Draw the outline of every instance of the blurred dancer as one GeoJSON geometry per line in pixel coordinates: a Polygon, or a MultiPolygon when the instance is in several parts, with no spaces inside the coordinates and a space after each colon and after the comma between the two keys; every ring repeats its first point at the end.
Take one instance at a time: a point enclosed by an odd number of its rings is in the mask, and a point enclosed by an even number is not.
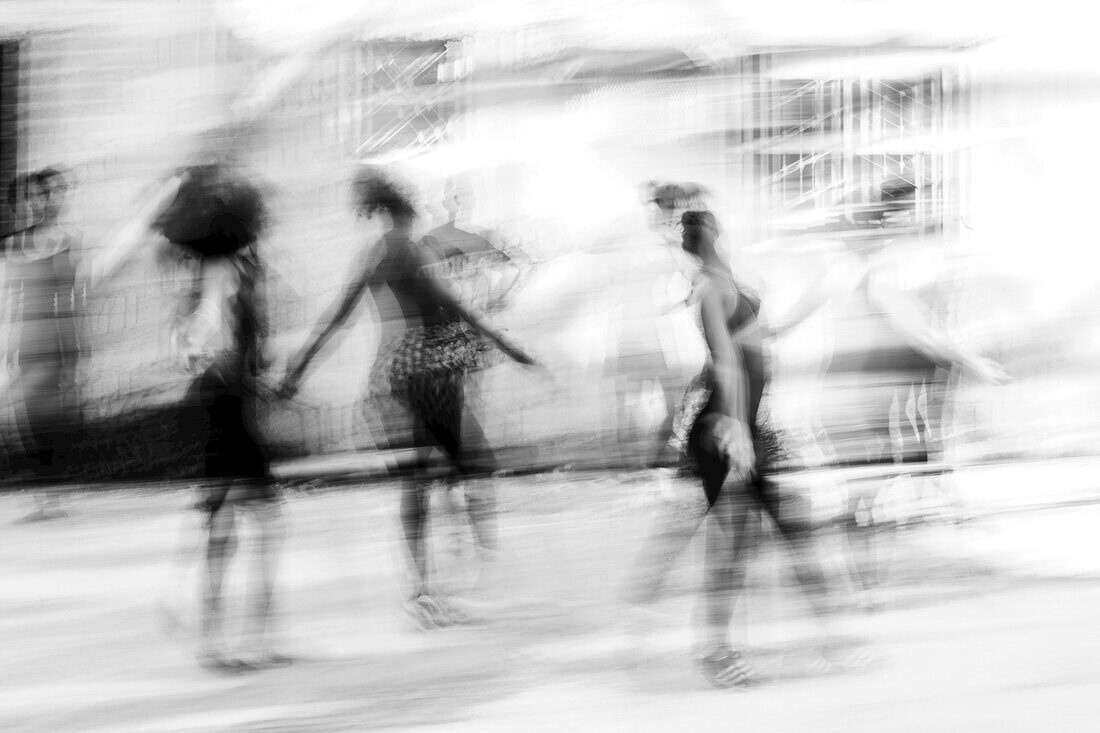
{"type": "Polygon", "coordinates": [[[60,224],[69,185],[60,169],[50,167],[32,173],[13,186],[11,193],[14,210],[21,195],[25,203],[30,225],[3,240],[12,320],[12,341],[8,350],[9,369],[19,370],[15,383],[22,402],[16,406],[17,421],[36,484],[40,484],[36,510],[25,518],[26,522],[63,516],[56,483],[65,476],[79,420],[76,386],[77,365],[80,354],[78,323],[84,289],[77,285],[73,254],[78,241],[60,224]]]}
{"type": "Polygon", "coordinates": [[[415,212],[408,196],[380,171],[368,168],[359,173],[354,188],[360,211],[369,217],[378,214],[386,217],[386,233],[376,245],[365,252],[343,294],[317,326],[311,339],[290,362],[281,393],[293,396],[313,359],[332,334],[346,322],[357,303],[369,291],[390,290],[402,314],[397,323],[384,324],[381,344],[370,380],[372,392],[389,391],[410,412],[413,422],[413,436],[420,453],[417,471],[403,486],[400,514],[415,583],[406,609],[421,628],[432,628],[460,621],[462,617],[431,584],[427,532],[430,480],[424,465],[433,446],[442,450],[456,472],[469,478],[493,469],[493,458],[475,421],[468,419],[467,431],[463,430],[464,385],[467,373],[477,363],[485,338],[518,363],[532,366],[533,360],[507,340],[470,307],[464,305],[446,281],[432,272],[441,261],[431,245],[411,240],[415,212]]]}
{"type": "MultiPolygon", "coordinates": [[[[829,304],[838,337],[824,375],[825,404],[821,418],[830,442],[827,448],[840,465],[907,464],[898,473],[907,473],[911,464],[926,464],[941,454],[947,373],[958,369],[982,382],[997,384],[1008,380],[1000,365],[958,344],[931,324],[926,304],[892,284],[884,254],[889,244],[913,228],[916,187],[907,181],[886,182],[875,205],[860,213],[857,224],[863,231],[852,231],[844,239],[845,249],[808,288],[787,314],[776,319],[771,331],[780,337],[829,304]]],[[[879,559],[880,530],[890,524],[876,519],[880,491],[887,484],[881,477],[850,482],[843,519],[853,579],[866,596],[880,583],[883,566],[879,559]]]]}
{"type": "Polygon", "coordinates": [[[705,517],[708,521],[705,558],[704,646],[700,661],[704,676],[716,687],[735,687],[752,682],[753,673],[729,642],[729,625],[734,605],[743,588],[747,557],[759,539],[761,514],[770,518],[789,547],[796,575],[815,613],[823,620],[830,607],[826,578],[813,545],[812,525],[805,511],[783,496],[769,476],[771,459],[775,451],[769,429],[761,420],[760,405],[767,379],[757,296],[740,286],[715,247],[719,232],[715,217],[707,211],[688,211],[683,214],[683,249],[697,259],[701,270],[696,282],[699,315],[710,358],[701,380],[703,394],[697,416],[689,416],[688,449],[704,488],[706,511],[686,521],[674,517],[673,527],[666,521],[644,546],[639,569],[646,577],[634,578],[629,600],[639,603],[653,602],[666,572],[705,517]]]}
{"type": "Polygon", "coordinates": [[[188,318],[179,333],[187,368],[196,376],[189,394],[190,419],[183,424],[204,443],[206,484],[198,507],[208,515],[199,661],[206,668],[232,673],[251,671],[257,667],[286,664],[290,660],[269,647],[278,556],[285,532],[279,498],[269,476],[267,459],[258,441],[256,385],[264,363],[265,324],[261,294],[262,268],[255,249],[264,223],[265,210],[260,191],[239,173],[220,164],[189,167],[184,171],[177,195],[153,226],[171,242],[184,250],[197,269],[188,318]],[[245,656],[228,653],[223,639],[224,580],[236,546],[238,521],[246,516],[254,520],[259,530],[256,557],[258,572],[252,574],[245,656]]]}

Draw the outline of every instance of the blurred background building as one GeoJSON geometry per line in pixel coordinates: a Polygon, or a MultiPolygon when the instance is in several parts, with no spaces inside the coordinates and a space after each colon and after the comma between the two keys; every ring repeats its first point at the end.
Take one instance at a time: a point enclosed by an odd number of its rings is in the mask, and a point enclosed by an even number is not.
{"type": "MultiPolygon", "coordinates": [[[[576,255],[631,276],[631,261],[604,246],[645,228],[637,184],[650,179],[690,180],[711,188],[737,262],[749,262],[777,304],[790,302],[821,266],[830,239],[854,226],[888,179],[909,180],[918,191],[912,235],[897,247],[897,270],[906,287],[926,296],[939,321],[972,347],[1001,360],[1016,381],[1001,389],[961,385],[955,444],[963,459],[1091,454],[1100,435],[1098,282],[1083,203],[1096,165],[1088,122],[1100,111],[1098,67],[1074,23],[1039,27],[1011,8],[996,15],[939,1],[916,8],[897,2],[665,3],[580,0],[449,9],[417,1],[378,7],[346,19],[347,36],[318,56],[241,153],[271,186],[275,219],[265,244],[273,272],[271,299],[277,350],[283,358],[304,339],[362,244],[378,234],[351,212],[347,185],[354,161],[389,162],[417,186],[426,227],[439,222],[442,186],[448,176],[468,175],[478,194],[474,219],[531,260],[534,280],[576,255]]],[[[225,116],[263,70],[348,11],[341,2],[86,1],[0,7],[0,178],[51,164],[74,172],[68,224],[82,235],[86,257],[110,247],[110,231],[160,175],[181,164],[196,135],[225,116]]],[[[152,240],[109,286],[90,293],[86,336],[92,352],[81,369],[89,472],[123,477],[183,470],[171,410],[188,383],[175,361],[167,326],[187,282],[157,261],[152,240]]],[[[615,428],[613,356],[600,356],[596,328],[553,365],[569,377],[552,389],[518,369],[497,365],[479,377],[475,405],[489,433],[516,467],[608,461],[606,435],[615,428]]],[[[301,402],[272,409],[269,438],[283,454],[332,453],[400,444],[409,436],[379,429],[363,417],[363,389],[375,345],[372,318],[365,314],[311,380],[301,402]]],[[[548,313],[524,312],[522,303],[505,317],[514,335],[538,354],[564,352],[548,313]]],[[[812,343],[783,347],[788,386],[816,359],[812,343]]],[[[21,452],[6,401],[0,435],[11,460],[21,452]]],[[[641,422],[659,422],[655,400],[637,402],[641,422]]]]}

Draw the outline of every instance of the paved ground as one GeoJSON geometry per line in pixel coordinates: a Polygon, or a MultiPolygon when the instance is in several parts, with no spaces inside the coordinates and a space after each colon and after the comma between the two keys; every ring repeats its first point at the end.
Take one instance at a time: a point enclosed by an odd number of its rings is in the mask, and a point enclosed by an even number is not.
{"type": "MultiPolygon", "coordinates": [[[[567,730],[727,730],[735,726],[760,731],[1096,730],[1100,714],[1100,631],[1100,554],[1093,529],[1100,519],[1094,460],[970,469],[959,473],[957,486],[976,517],[964,524],[930,523],[897,534],[877,613],[845,616],[845,628],[869,636],[884,662],[859,673],[815,675],[810,650],[814,630],[774,545],[761,552],[732,630],[769,683],[742,694],[709,689],[691,663],[699,563],[698,542],[687,549],[640,637],[626,631],[629,615],[615,598],[652,519],[689,506],[696,490],[690,482],[658,481],[649,473],[554,474],[497,479],[504,550],[497,591],[483,599],[489,617],[480,625],[429,633],[411,630],[398,608],[403,574],[396,520],[396,484],[383,482],[290,494],[286,508],[290,531],[282,576],[284,648],[298,658],[294,667],[237,678],[214,677],[193,665],[187,631],[167,634],[160,609],[165,604],[193,624],[198,528],[185,487],[80,490],[71,496],[68,517],[48,523],[19,524],[31,501],[19,493],[0,496],[3,553],[0,646],[5,661],[0,688],[0,731],[124,731],[567,730]]],[[[445,514],[435,524],[440,573],[459,588],[469,581],[458,569],[470,546],[461,523],[445,514]]],[[[827,536],[824,544],[839,568],[839,555],[827,536]]]]}

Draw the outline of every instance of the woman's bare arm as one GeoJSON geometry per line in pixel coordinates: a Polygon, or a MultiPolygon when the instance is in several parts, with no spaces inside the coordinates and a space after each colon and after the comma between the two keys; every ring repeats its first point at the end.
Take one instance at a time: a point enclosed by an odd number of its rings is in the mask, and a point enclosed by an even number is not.
{"type": "Polygon", "coordinates": [[[430,266],[439,260],[428,248],[418,247],[413,251],[423,277],[421,283],[433,296],[436,300],[489,339],[506,354],[519,363],[526,365],[534,365],[535,361],[527,354],[504,338],[483,316],[462,303],[454,291],[445,280],[434,275],[430,266]]]}
{"type": "Polygon", "coordinates": [[[370,285],[381,256],[382,245],[370,249],[354,266],[352,278],[348,281],[340,298],[331,305],[319,320],[306,344],[291,360],[283,387],[293,391],[313,360],[334,333],[344,325],[370,285]]]}
{"type": "Polygon", "coordinates": [[[879,277],[872,276],[868,286],[868,297],[884,313],[889,324],[905,342],[934,362],[943,366],[958,365],[966,369],[983,381],[998,384],[1009,380],[1000,365],[952,341],[947,334],[929,324],[921,304],[913,297],[888,285],[879,277]]]}
{"type": "Polygon", "coordinates": [[[839,260],[832,260],[810,284],[791,307],[783,314],[774,318],[767,328],[773,336],[782,336],[798,326],[826,304],[843,284],[861,276],[864,270],[861,266],[839,260]]]}

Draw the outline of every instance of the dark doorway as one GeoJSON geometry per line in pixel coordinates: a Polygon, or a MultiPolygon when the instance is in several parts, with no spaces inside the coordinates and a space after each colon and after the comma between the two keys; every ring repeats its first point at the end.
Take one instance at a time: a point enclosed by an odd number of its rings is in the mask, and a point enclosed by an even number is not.
{"type": "Polygon", "coordinates": [[[20,72],[19,65],[19,44],[15,41],[1,41],[0,46],[0,183],[3,199],[0,209],[0,234],[10,233],[18,226],[7,200],[8,186],[14,179],[18,169],[19,147],[18,133],[19,123],[20,72]]]}

